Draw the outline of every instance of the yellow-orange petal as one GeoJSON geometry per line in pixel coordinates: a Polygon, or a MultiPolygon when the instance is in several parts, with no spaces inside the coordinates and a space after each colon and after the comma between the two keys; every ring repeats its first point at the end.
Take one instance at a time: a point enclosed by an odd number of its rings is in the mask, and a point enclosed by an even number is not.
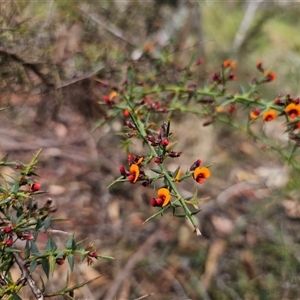
{"type": "Polygon", "coordinates": [[[274,110],[268,110],[264,112],[262,117],[264,121],[268,122],[274,120],[277,116],[277,112],[274,110]]]}
{"type": "Polygon", "coordinates": [[[133,163],[130,167],[130,173],[131,173],[135,176],[133,182],[131,183],[135,183],[139,176],[140,171],[138,165],[134,164],[133,163]]]}
{"type": "Polygon", "coordinates": [[[290,118],[294,119],[296,117],[300,116],[300,107],[299,103],[297,106],[295,103],[290,103],[290,104],[286,106],[285,111],[290,117],[290,118]]]}
{"type": "Polygon", "coordinates": [[[232,61],[228,59],[227,59],[223,62],[223,66],[226,68],[227,68],[231,67],[229,68],[234,69],[236,68],[236,62],[232,61]]]}
{"type": "Polygon", "coordinates": [[[181,169],[179,169],[174,179],[175,182],[179,182],[179,179],[181,175],[181,169]]]}
{"type": "Polygon", "coordinates": [[[198,167],[194,170],[193,177],[196,181],[199,176],[200,176],[205,179],[210,177],[210,170],[206,167],[198,167]]]}
{"type": "Polygon", "coordinates": [[[275,80],[276,78],[276,74],[273,72],[268,71],[264,71],[265,78],[265,82],[271,82],[275,80]]]}
{"type": "Polygon", "coordinates": [[[163,199],[164,201],[162,205],[163,207],[167,205],[170,201],[171,197],[169,190],[166,188],[160,188],[157,193],[159,197],[163,199]]]}
{"type": "Polygon", "coordinates": [[[217,113],[221,113],[223,111],[223,107],[221,106],[219,106],[215,108],[215,110],[217,113]]]}
{"type": "Polygon", "coordinates": [[[143,157],[141,157],[137,160],[139,161],[135,164],[139,165],[143,160],[143,157]]]}
{"type": "Polygon", "coordinates": [[[255,119],[260,115],[260,111],[258,109],[254,109],[250,114],[250,118],[251,120],[255,119]]]}
{"type": "Polygon", "coordinates": [[[109,95],[109,100],[111,100],[116,97],[117,94],[116,91],[112,91],[109,95]]]}

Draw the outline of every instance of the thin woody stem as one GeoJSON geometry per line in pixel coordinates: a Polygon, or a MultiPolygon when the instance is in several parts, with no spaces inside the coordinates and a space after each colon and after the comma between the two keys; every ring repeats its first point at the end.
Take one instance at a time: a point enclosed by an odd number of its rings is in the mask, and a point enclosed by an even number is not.
{"type": "MultiPolygon", "coordinates": [[[[177,200],[179,200],[184,210],[186,215],[190,220],[195,229],[197,235],[201,235],[201,233],[197,224],[197,223],[188,207],[185,202],[183,198],[176,187],[164,164],[158,164],[161,170],[163,175],[167,181],[172,190],[176,196],[177,200]]],[[[138,119],[133,110],[130,113],[131,117],[134,124],[140,135],[143,139],[147,145],[150,151],[153,156],[157,157],[158,155],[155,149],[146,138],[146,133],[142,122],[138,119]]]]}
{"type": "Polygon", "coordinates": [[[34,295],[37,300],[44,300],[44,297],[42,292],[39,288],[36,283],[33,279],[28,270],[26,266],[26,264],[21,257],[17,252],[14,252],[13,255],[16,262],[20,269],[22,274],[20,279],[18,280],[21,282],[26,281],[30,287],[34,295]]]}

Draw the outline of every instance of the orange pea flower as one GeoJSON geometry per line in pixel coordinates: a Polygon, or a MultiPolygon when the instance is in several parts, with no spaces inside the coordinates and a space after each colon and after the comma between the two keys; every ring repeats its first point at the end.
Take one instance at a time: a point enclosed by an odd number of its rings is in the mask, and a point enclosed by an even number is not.
{"type": "Polygon", "coordinates": [[[139,176],[140,172],[139,168],[137,164],[132,164],[130,167],[129,172],[130,170],[130,176],[129,174],[128,179],[132,184],[136,182],[139,176]]]}
{"type": "Polygon", "coordinates": [[[112,98],[115,98],[117,94],[116,91],[112,91],[109,95],[110,96],[108,96],[110,101],[114,99],[112,98]]]}
{"type": "Polygon", "coordinates": [[[256,109],[253,110],[250,114],[250,119],[252,120],[257,118],[260,114],[260,110],[256,108],[256,109]]]}
{"type": "Polygon", "coordinates": [[[299,104],[291,103],[290,104],[286,106],[285,111],[289,116],[292,120],[293,119],[300,116],[300,106],[299,104]]]}
{"type": "Polygon", "coordinates": [[[236,67],[236,62],[232,61],[228,59],[227,59],[223,62],[223,66],[226,68],[228,68],[235,69],[236,67]]]}
{"type": "Polygon", "coordinates": [[[276,74],[273,72],[268,71],[264,71],[264,77],[265,75],[264,80],[264,82],[271,82],[275,80],[276,78],[276,74]]]}
{"type": "Polygon", "coordinates": [[[125,118],[129,118],[130,116],[129,110],[126,108],[123,112],[123,114],[125,118]]]}
{"type": "Polygon", "coordinates": [[[210,170],[206,167],[198,167],[194,170],[193,177],[199,184],[200,184],[204,183],[205,179],[209,178],[210,176],[210,170]]]}
{"type": "Polygon", "coordinates": [[[163,207],[169,204],[170,202],[171,196],[169,190],[166,188],[160,188],[157,193],[158,194],[158,198],[152,198],[151,201],[151,205],[154,206],[158,206],[163,207]]]}
{"type": "Polygon", "coordinates": [[[264,121],[268,122],[274,120],[277,116],[277,112],[274,110],[268,110],[264,112],[262,117],[264,121]]]}

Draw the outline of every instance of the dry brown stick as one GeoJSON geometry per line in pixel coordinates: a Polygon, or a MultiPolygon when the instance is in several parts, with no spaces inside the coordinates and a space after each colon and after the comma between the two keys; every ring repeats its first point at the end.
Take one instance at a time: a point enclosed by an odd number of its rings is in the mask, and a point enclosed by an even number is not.
{"type": "Polygon", "coordinates": [[[94,13],[90,13],[88,10],[86,5],[82,5],[79,9],[85,14],[92,20],[100,26],[104,28],[109,32],[124,42],[125,42],[132,47],[136,47],[132,42],[125,38],[123,33],[122,31],[111,24],[107,24],[107,22],[103,22],[100,18],[99,16],[98,16],[94,13]]]}
{"type": "Polygon", "coordinates": [[[116,296],[120,287],[122,284],[122,282],[128,278],[131,272],[134,267],[140,260],[144,255],[146,251],[150,248],[160,239],[161,233],[160,231],[159,231],[152,234],[138,250],[138,251],[133,254],[121,272],[119,273],[114,282],[110,287],[105,296],[104,299],[114,299],[116,296]]]}
{"type": "Polygon", "coordinates": [[[66,87],[71,85],[89,78],[95,75],[100,71],[106,67],[102,64],[101,64],[97,67],[96,67],[94,71],[88,72],[79,77],[73,79],[67,80],[66,80],[55,86],[55,89],[58,89],[66,87]]]}
{"type": "Polygon", "coordinates": [[[43,74],[39,69],[38,64],[30,62],[27,61],[22,58],[16,54],[5,50],[6,49],[0,48],[0,55],[5,56],[3,57],[9,58],[14,61],[22,65],[23,65],[24,68],[27,68],[33,71],[48,87],[54,87],[54,83],[50,82],[46,75],[43,74]]]}
{"type": "Polygon", "coordinates": [[[36,283],[31,276],[27,268],[25,263],[21,257],[17,252],[14,252],[13,255],[16,262],[20,269],[22,274],[20,279],[18,280],[21,282],[23,281],[27,282],[31,289],[34,295],[37,300],[44,300],[44,297],[41,291],[37,285],[36,284],[36,283]]]}
{"type": "Polygon", "coordinates": [[[153,295],[155,294],[153,293],[149,293],[151,294],[144,295],[138,298],[137,298],[133,300],[141,300],[152,296],[153,295]]]}

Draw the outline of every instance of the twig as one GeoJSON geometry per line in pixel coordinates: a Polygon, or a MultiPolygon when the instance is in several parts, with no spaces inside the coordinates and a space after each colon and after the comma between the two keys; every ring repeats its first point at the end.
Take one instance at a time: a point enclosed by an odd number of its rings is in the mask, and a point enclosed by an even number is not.
{"type": "Polygon", "coordinates": [[[44,75],[39,69],[38,64],[31,62],[29,62],[25,60],[16,54],[5,50],[6,49],[0,48],[0,55],[5,56],[3,57],[9,58],[18,63],[23,65],[24,68],[27,68],[34,72],[39,78],[41,78],[44,83],[49,87],[54,87],[54,84],[48,80],[47,76],[44,75]]]}
{"type": "Polygon", "coordinates": [[[264,0],[260,0],[256,1],[249,1],[249,3],[243,19],[237,32],[233,43],[233,51],[234,53],[238,53],[244,41],[250,26],[253,18],[254,18],[255,13],[259,6],[264,0]]]}
{"type": "Polygon", "coordinates": [[[14,252],[13,254],[14,258],[22,273],[21,277],[19,280],[20,282],[25,281],[27,282],[31,289],[37,300],[43,300],[44,298],[44,297],[41,291],[38,286],[37,286],[35,281],[34,281],[26,267],[26,265],[25,263],[18,253],[14,252]]]}
{"type": "Polygon", "coordinates": [[[152,296],[153,294],[154,296],[154,293],[150,293],[150,294],[145,295],[138,298],[132,299],[135,300],[141,300],[152,296]]]}
{"type": "Polygon", "coordinates": [[[96,23],[107,30],[109,32],[124,42],[125,42],[132,47],[136,47],[135,45],[126,39],[125,38],[123,32],[119,29],[115,27],[114,28],[112,24],[107,24],[100,19],[100,17],[95,14],[88,12],[88,11],[85,5],[82,5],[79,9],[96,23]]]}
{"type": "Polygon", "coordinates": [[[63,88],[76,83],[80,81],[82,81],[95,75],[100,71],[105,68],[103,64],[100,64],[96,69],[95,71],[89,72],[88,72],[77,78],[64,81],[60,84],[55,86],[55,89],[58,89],[63,88]]]}
{"type": "Polygon", "coordinates": [[[160,236],[161,236],[160,231],[153,233],[145,242],[131,257],[121,272],[119,273],[114,282],[110,287],[106,294],[104,298],[107,299],[113,299],[115,298],[122,283],[125,280],[129,277],[130,273],[134,267],[144,255],[145,252],[150,248],[159,240],[160,236]]]}

